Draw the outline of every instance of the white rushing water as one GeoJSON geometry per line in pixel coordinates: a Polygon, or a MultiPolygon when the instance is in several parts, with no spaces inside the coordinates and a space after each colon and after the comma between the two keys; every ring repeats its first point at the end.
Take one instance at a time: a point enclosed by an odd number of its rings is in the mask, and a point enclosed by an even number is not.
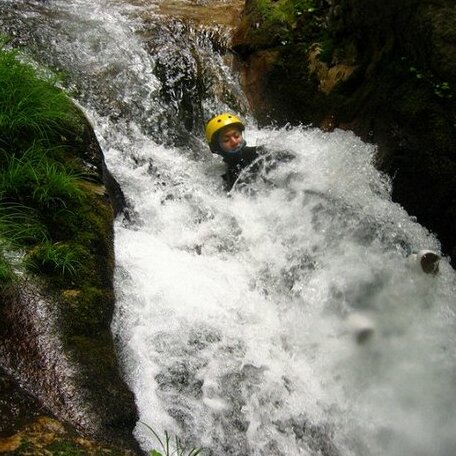
{"type": "MultiPolygon", "coordinates": [[[[130,218],[118,217],[115,228],[117,310],[113,326],[127,380],[136,397],[141,420],[162,435],[165,429],[183,439],[188,445],[205,447],[205,455],[325,455],[448,456],[456,453],[455,334],[454,298],[456,285],[454,272],[443,259],[438,276],[425,275],[407,265],[406,254],[422,248],[439,249],[439,242],[390,199],[390,182],[373,167],[375,148],[347,132],[326,133],[311,128],[257,128],[249,118],[246,137],[249,144],[265,144],[272,160],[284,151],[295,158],[263,171],[248,185],[236,187],[228,196],[222,186],[223,164],[204,145],[200,119],[234,106],[210,89],[192,109],[200,124],[180,126],[181,107],[192,69],[204,63],[209,82],[229,81],[226,89],[241,107],[244,102],[230,71],[202,34],[180,35],[187,27],[153,24],[158,31],[146,47],[138,8],[118,2],[80,0],[30,3],[2,25],[29,31],[28,41],[40,45],[39,57],[69,73],[69,84],[93,123],[110,169],[120,183],[128,201],[130,218]],[[368,317],[376,329],[366,344],[357,344],[348,321],[354,314],[368,317]],[[174,62],[176,72],[161,81],[154,71],[159,62],[174,62]]],[[[135,434],[146,450],[158,446],[150,432],[139,422],[135,434]]]]}

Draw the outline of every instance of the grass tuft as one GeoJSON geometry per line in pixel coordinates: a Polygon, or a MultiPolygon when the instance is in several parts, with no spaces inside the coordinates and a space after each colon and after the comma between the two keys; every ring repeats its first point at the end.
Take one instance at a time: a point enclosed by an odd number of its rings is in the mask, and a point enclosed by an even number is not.
{"type": "Polygon", "coordinates": [[[16,278],[16,277],[9,262],[5,259],[3,255],[0,254],[0,290],[2,290],[9,285],[10,285],[15,282],[16,278]]]}
{"type": "Polygon", "coordinates": [[[10,248],[20,249],[28,245],[32,245],[37,243],[44,242],[48,239],[48,231],[45,225],[40,222],[38,213],[31,208],[17,203],[3,203],[0,203],[0,245],[7,246],[10,248]]]}
{"type": "MultiPolygon", "coordinates": [[[[37,70],[31,66],[20,61],[18,52],[5,50],[6,40],[0,37],[0,258],[5,282],[13,269],[5,253],[10,250],[20,250],[26,261],[25,265],[28,270],[37,273],[75,275],[87,256],[86,248],[74,243],[68,243],[68,233],[78,229],[68,225],[67,219],[62,220],[62,213],[71,214],[71,220],[80,222],[87,210],[87,194],[83,188],[81,175],[75,171],[76,165],[69,158],[74,142],[82,134],[84,127],[81,114],[64,92],[57,88],[57,79],[49,76],[38,77],[37,70]]],[[[3,277],[0,270],[0,283],[3,277]]]]}
{"type": "Polygon", "coordinates": [[[79,124],[80,118],[70,99],[60,90],[56,86],[58,80],[49,78],[45,79],[37,78],[34,68],[20,61],[17,52],[0,50],[0,145],[9,147],[13,146],[18,147],[33,140],[42,142],[46,145],[52,144],[64,137],[81,129],[79,124]]]}
{"type": "Polygon", "coordinates": [[[47,274],[52,274],[57,273],[68,276],[72,276],[76,274],[83,264],[80,262],[81,255],[77,248],[76,248],[70,244],[61,242],[53,243],[48,241],[39,245],[29,253],[26,262],[27,269],[28,269],[34,272],[39,272],[47,274]]]}
{"type": "Polygon", "coordinates": [[[47,161],[41,161],[40,166],[35,169],[37,179],[32,195],[38,206],[47,209],[54,209],[60,207],[67,207],[67,203],[76,203],[82,201],[85,195],[78,185],[78,175],[67,170],[60,164],[47,161]]]}
{"type": "Polygon", "coordinates": [[[187,449],[181,442],[177,436],[174,439],[174,444],[171,443],[171,437],[167,431],[164,431],[164,438],[160,438],[156,431],[148,425],[144,423],[142,423],[154,436],[157,440],[160,445],[161,449],[160,451],[154,449],[149,452],[149,456],[169,456],[173,455],[180,456],[197,456],[202,453],[203,450],[194,448],[192,449],[187,449]],[[174,445],[174,449],[172,448],[174,445]]]}

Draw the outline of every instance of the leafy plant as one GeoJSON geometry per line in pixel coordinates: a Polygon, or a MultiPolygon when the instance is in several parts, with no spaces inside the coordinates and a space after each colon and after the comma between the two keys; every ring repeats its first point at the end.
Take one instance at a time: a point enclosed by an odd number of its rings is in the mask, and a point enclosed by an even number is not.
{"type": "Polygon", "coordinates": [[[34,168],[41,158],[37,153],[37,147],[30,147],[21,158],[22,153],[9,153],[4,150],[2,151],[1,160],[2,166],[0,170],[0,194],[3,199],[7,198],[12,200],[16,199],[18,195],[22,194],[29,189],[28,192],[32,187],[34,176],[34,168]]]}
{"type": "Polygon", "coordinates": [[[188,450],[181,442],[177,436],[174,439],[175,443],[174,445],[174,449],[171,448],[171,437],[165,429],[164,434],[164,439],[160,438],[160,437],[151,427],[144,423],[141,423],[149,430],[150,430],[159,443],[163,452],[163,453],[155,449],[154,449],[149,452],[149,456],[170,456],[174,455],[179,456],[196,456],[202,453],[203,449],[195,449],[195,448],[188,450]]]}

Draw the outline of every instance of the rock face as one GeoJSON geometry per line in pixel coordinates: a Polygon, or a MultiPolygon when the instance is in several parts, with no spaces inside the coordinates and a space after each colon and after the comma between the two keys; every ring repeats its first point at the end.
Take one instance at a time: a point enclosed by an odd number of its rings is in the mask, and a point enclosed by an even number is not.
{"type": "MultiPolygon", "coordinates": [[[[114,303],[112,278],[114,265],[113,242],[113,206],[121,210],[123,197],[115,181],[106,169],[102,153],[91,127],[81,113],[81,123],[85,124],[83,138],[66,138],[67,149],[81,165],[81,173],[84,177],[80,184],[87,195],[75,215],[76,221],[64,221],[55,229],[63,239],[74,238],[76,245],[91,253],[86,256],[87,265],[82,265],[77,276],[60,276],[53,273],[27,276],[1,291],[0,320],[0,366],[29,393],[34,396],[39,408],[35,413],[19,413],[1,432],[0,436],[8,436],[19,430],[19,425],[27,427],[37,415],[53,416],[99,442],[106,442],[120,448],[139,453],[139,447],[131,434],[138,418],[133,396],[122,380],[110,329],[114,303]]],[[[6,399],[2,395],[6,391],[0,391],[0,403],[6,399]]]]}
{"type": "Polygon", "coordinates": [[[425,226],[438,235],[445,253],[456,259],[456,28],[456,7],[453,0],[389,0],[382,2],[371,0],[341,0],[301,2],[300,10],[292,1],[270,2],[247,0],[242,22],[233,40],[233,48],[238,53],[241,78],[259,122],[297,123],[310,124],[326,129],[342,128],[352,130],[364,139],[378,145],[377,166],[393,178],[393,199],[401,204],[425,226]]]}

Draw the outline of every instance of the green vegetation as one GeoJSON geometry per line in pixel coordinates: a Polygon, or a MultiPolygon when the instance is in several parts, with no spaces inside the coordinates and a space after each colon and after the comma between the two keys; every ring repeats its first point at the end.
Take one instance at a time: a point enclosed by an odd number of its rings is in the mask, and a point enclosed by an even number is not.
{"type": "Polygon", "coordinates": [[[88,194],[83,190],[77,159],[70,157],[71,142],[76,143],[83,130],[82,116],[70,100],[56,85],[58,81],[54,78],[41,79],[33,67],[20,61],[18,52],[6,50],[4,39],[0,44],[0,289],[14,280],[14,271],[19,266],[10,257],[23,257],[29,270],[36,273],[71,275],[76,273],[86,254],[86,249],[71,245],[67,240],[65,232],[72,231],[63,221],[72,217],[80,222],[79,216],[88,194]],[[20,256],[11,254],[20,251],[20,256]]]}
{"type": "Polygon", "coordinates": [[[54,243],[47,241],[32,250],[27,259],[27,266],[29,270],[53,273],[54,272],[60,273],[64,275],[74,275],[82,265],[80,259],[82,256],[78,251],[78,249],[70,244],[62,243],[58,242],[54,243]]]}
{"type": "Polygon", "coordinates": [[[7,453],[11,456],[90,456],[121,456],[132,455],[133,453],[119,449],[101,445],[93,441],[77,436],[71,429],[62,427],[57,421],[50,419],[36,423],[36,428],[25,428],[16,435],[20,443],[15,449],[11,448],[7,453]],[[42,426],[42,422],[55,426],[52,431],[42,426]]]}
{"type": "Polygon", "coordinates": [[[13,282],[15,277],[10,264],[5,258],[2,254],[0,257],[0,283],[11,283],[13,282]]]}
{"type": "Polygon", "coordinates": [[[64,440],[60,440],[56,439],[49,445],[48,445],[46,449],[50,455],[57,456],[83,456],[87,454],[87,453],[83,447],[75,442],[68,441],[64,440]]]}
{"type": "MultiPolygon", "coordinates": [[[[103,156],[91,127],[84,115],[57,86],[57,79],[40,69],[25,63],[19,52],[8,50],[0,40],[0,312],[13,306],[23,298],[21,290],[32,290],[57,307],[58,329],[63,351],[77,371],[80,396],[106,419],[103,423],[113,439],[121,439],[110,423],[125,423],[124,427],[133,426],[136,420],[133,398],[118,374],[117,359],[110,330],[114,299],[112,280],[114,265],[113,240],[113,209],[103,183],[103,156]],[[106,398],[107,390],[117,399],[113,402],[106,398]]],[[[62,449],[51,454],[77,454],[78,449],[62,449]]],[[[9,313],[2,312],[4,324],[8,325],[9,313]]],[[[125,433],[125,440],[130,439],[129,433],[125,433]]]]}
{"type": "Polygon", "coordinates": [[[180,456],[196,456],[202,453],[203,449],[192,449],[188,450],[185,446],[184,447],[178,438],[179,437],[175,437],[174,450],[172,448],[171,442],[171,438],[168,432],[164,431],[165,436],[164,436],[163,440],[151,427],[144,423],[141,423],[150,430],[159,443],[163,452],[159,452],[158,450],[154,449],[149,452],[149,456],[169,456],[173,455],[180,456]]]}
{"type": "Polygon", "coordinates": [[[62,143],[62,138],[78,129],[80,118],[70,99],[60,90],[56,86],[58,79],[42,79],[38,77],[35,69],[19,60],[17,52],[5,50],[5,39],[0,45],[0,146],[9,149],[23,150],[34,142],[39,141],[44,147],[62,143]]]}
{"type": "MultiPolygon", "coordinates": [[[[110,328],[113,304],[112,277],[114,265],[113,244],[113,211],[102,181],[102,154],[92,130],[84,115],[58,87],[56,78],[41,77],[41,72],[22,62],[17,52],[7,50],[0,44],[0,288],[1,308],[14,302],[20,288],[15,286],[25,277],[39,279],[32,284],[52,302],[59,306],[59,328],[65,352],[78,366],[83,391],[88,403],[105,411],[106,401],[103,393],[108,388],[116,392],[116,399],[129,405],[130,393],[117,376],[117,358],[113,349],[110,328]],[[90,389],[85,389],[87,377],[91,379],[90,389]]],[[[117,408],[114,402],[112,413],[119,421],[132,412],[117,408]]]]}
{"type": "Polygon", "coordinates": [[[306,46],[310,43],[321,42],[323,47],[328,48],[328,54],[333,46],[326,30],[326,16],[327,8],[314,0],[253,0],[249,4],[239,29],[248,44],[248,49],[269,49],[279,47],[281,48],[306,42],[306,46]]]}
{"type": "Polygon", "coordinates": [[[40,221],[38,217],[38,213],[31,208],[20,204],[9,202],[2,202],[0,205],[0,245],[4,250],[9,248],[16,250],[24,246],[45,241],[47,238],[47,229],[40,221]]]}
{"type": "Polygon", "coordinates": [[[274,1],[268,0],[256,0],[256,8],[262,15],[265,20],[271,22],[291,23],[304,13],[313,13],[316,9],[315,4],[313,0],[278,0],[274,1]]]}

